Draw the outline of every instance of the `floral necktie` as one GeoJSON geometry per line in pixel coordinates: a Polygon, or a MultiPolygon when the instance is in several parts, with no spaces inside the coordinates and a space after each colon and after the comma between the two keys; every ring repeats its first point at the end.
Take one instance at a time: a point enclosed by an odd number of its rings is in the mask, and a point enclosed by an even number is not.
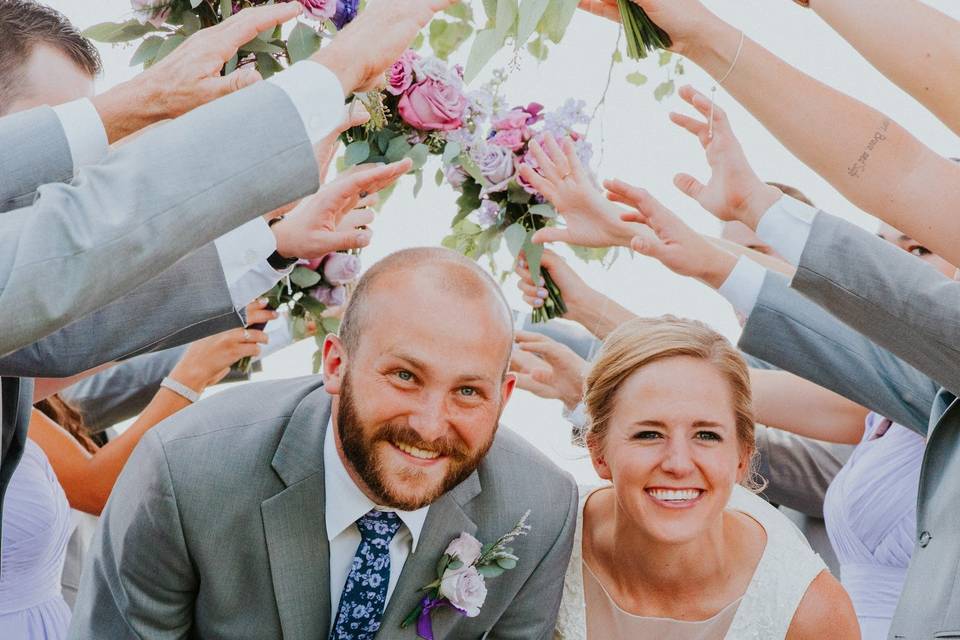
{"type": "Polygon", "coordinates": [[[402,523],[395,512],[372,510],[356,521],[362,539],[355,554],[341,597],[334,628],[329,640],[372,640],[379,630],[385,607],[390,574],[390,560],[389,545],[402,523]]]}

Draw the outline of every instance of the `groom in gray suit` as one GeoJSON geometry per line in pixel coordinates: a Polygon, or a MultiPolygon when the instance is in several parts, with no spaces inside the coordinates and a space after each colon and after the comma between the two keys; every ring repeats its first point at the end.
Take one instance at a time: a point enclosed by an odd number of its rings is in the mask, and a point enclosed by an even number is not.
{"type": "Polygon", "coordinates": [[[512,543],[518,566],[486,581],[468,604],[481,605],[473,618],[447,605],[431,611],[434,638],[551,638],[574,532],[577,491],[572,479],[512,432],[498,428],[498,420],[515,384],[507,370],[512,344],[512,317],[496,283],[474,263],[446,249],[408,249],[387,257],[364,274],[345,316],[340,337],[329,336],[324,345],[323,376],[258,384],[223,393],[186,410],[146,436],[121,475],[102,518],[84,574],[70,632],[70,638],[325,638],[416,638],[415,628],[400,625],[424,597],[423,588],[437,579],[437,564],[449,544],[465,531],[484,543],[495,541],[530,511],[531,532],[512,543]]]}

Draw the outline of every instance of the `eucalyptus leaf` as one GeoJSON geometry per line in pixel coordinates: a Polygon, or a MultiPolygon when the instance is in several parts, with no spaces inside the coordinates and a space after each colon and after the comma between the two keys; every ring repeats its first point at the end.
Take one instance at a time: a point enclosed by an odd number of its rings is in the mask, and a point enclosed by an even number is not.
{"type": "Polygon", "coordinates": [[[442,186],[445,179],[445,175],[444,170],[440,167],[435,174],[434,179],[435,183],[438,187],[442,186]]]}
{"type": "Polygon", "coordinates": [[[204,0],[190,0],[190,4],[193,9],[197,8],[204,0]]]}
{"type": "Polygon", "coordinates": [[[312,374],[318,374],[322,367],[322,351],[318,350],[314,352],[312,359],[312,374]]]}
{"type": "Polygon", "coordinates": [[[519,7],[519,17],[516,40],[517,47],[524,45],[534,32],[544,15],[547,8],[551,0],[523,0],[519,7]]]}
{"type": "Polygon", "coordinates": [[[504,573],[504,569],[496,565],[486,565],[484,566],[478,567],[478,571],[484,578],[489,579],[498,577],[504,573]]]}
{"type": "Polygon", "coordinates": [[[527,49],[533,57],[542,62],[548,58],[549,54],[549,50],[542,38],[537,38],[527,44],[527,49]]]}
{"type": "Polygon", "coordinates": [[[164,30],[153,26],[151,23],[141,24],[135,20],[131,20],[124,23],[102,23],[92,26],[83,32],[84,36],[94,41],[110,43],[128,42],[142,37],[149,33],[164,30]]]}
{"type": "Polygon", "coordinates": [[[301,288],[307,288],[312,287],[321,282],[322,278],[319,274],[302,266],[296,266],[290,275],[291,282],[301,288]]]}
{"type": "Polygon", "coordinates": [[[674,93],[675,89],[674,80],[668,80],[657,86],[654,92],[654,97],[657,101],[661,101],[674,93]]]}
{"type": "Polygon", "coordinates": [[[320,323],[325,333],[337,333],[340,327],[341,321],[339,318],[331,317],[323,318],[320,323]]]}
{"type": "Polygon", "coordinates": [[[283,71],[283,66],[271,55],[267,53],[256,53],[255,55],[257,62],[257,69],[265,80],[266,79],[277,73],[283,71]]]}
{"type": "Polygon", "coordinates": [[[239,50],[248,52],[257,53],[278,54],[283,53],[283,49],[278,46],[262,40],[255,38],[254,39],[240,46],[239,50]]]}
{"type": "Polygon", "coordinates": [[[416,171],[415,176],[415,181],[413,189],[413,194],[415,198],[418,196],[423,186],[423,173],[422,169],[416,171]]]}
{"type": "Polygon", "coordinates": [[[199,17],[195,13],[187,11],[183,13],[182,17],[183,19],[182,30],[185,35],[189,36],[201,29],[201,25],[199,17]]]}
{"type": "Polygon", "coordinates": [[[495,32],[501,43],[512,33],[516,33],[515,26],[516,26],[519,13],[518,0],[498,0],[497,5],[495,19],[495,32]]]}
{"type": "Polygon", "coordinates": [[[298,22],[290,33],[287,42],[287,49],[291,63],[295,63],[299,61],[307,59],[319,50],[321,43],[321,38],[313,28],[302,22],[298,22]]]}
{"type": "Polygon", "coordinates": [[[160,36],[150,36],[143,40],[135,52],[130,61],[129,66],[136,66],[153,60],[157,54],[164,41],[160,36]]]}
{"type": "Polygon", "coordinates": [[[172,35],[165,39],[163,43],[159,48],[153,60],[153,63],[158,62],[168,55],[187,39],[186,37],[181,35],[172,35]]]}
{"type": "Polygon", "coordinates": [[[479,73],[501,48],[504,42],[504,36],[500,36],[494,29],[487,29],[477,33],[472,46],[468,55],[468,59],[465,71],[465,82],[469,84],[476,78],[479,73]]]}
{"type": "Polygon", "coordinates": [[[512,223],[504,232],[504,237],[511,255],[516,259],[522,250],[527,239],[527,231],[520,223],[512,223]]]}
{"type": "Polygon", "coordinates": [[[442,578],[447,566],[451,560],[451,556],[448,554],[443,554],[438,560],[436,567],[436,573],[438,578],[442,578]]]}
{"type": "Polygon", "coordinates": [[[429,43],[436,57],[445,60],[465,42],[472,35],[474,30],[472,26],[465,22],[449,22],[442,20],[434,20],[429,26],[429,43]]]}
{"type": "Polygon", "coordinates": [[[389,141],[385,154],[388,162],[396,162],[403,159],[414,147],[405,139],[403,135],[398,135],[389,141]]]}
{"type": "Polygon", "coordinates": [[[662,67],[668,65],[672,59],[672,52],[664,50],[659,53],[658,60],[658,65],[662,67]]]}
{"type": "Polygon", "coordinates": [[[320,317],[322,313],[326,310],[326,305],[315,299],[309,295],[303,295],[297,302],[297,304],[302,306],[307,312],[316,317],[320,317]]]}
{"type": "Polygon", "coordinates": [[[499,567],[506,570],[510,570],[516,568],[517,564],[517,560],[513,558],[507,557],[500,557],[502,558],[497,558],[496,562],[499,567]]]}
{"type": "Polygon", "coordinates": [[[360,140],[352,143],[347,146],[345,150],[345,162],[348,167],[363,163],[370,155],[370,146],[368,142],[364,140],[360,140]]]}
{"type": "Polygon", "coordinates": [[[626,76],[627,82],[634,85],[639,86],[646,84],[648,80],[647,76],[639,72],[632,72],[626,76]]]}
{"type": "Polygon", "coordinates": [[[542,204],[532,205],[529,209],[530,213],[545,218],[552,219],[557,218],[558,215],[554,207],[550,204],[542,204]]]}
{"type": "Polygon", "coordinates": [[[425,144],[421,143],[414,146],[405,156],[413,159],[413,167],[412,171],[419,171],[426,163],[429,156],[429,149],[425,144]]]}
{"type": "Polygon", "coordinates": [[[444,10],[444,13],[460,20],[469,22],[473,20],[473,12],[469,3],[465,2],[460,2],[451,6],[444,10]]]}
{"type": "Polygon", "coordinates": [[[524,245],[523,249],[531,276],[533,277],[534,281],[538,281],[541,276],[541,260],[543,252],[543,246],[539,244],[535,244],[529,241],[529,235],[524,245]]]}
{"type": "Polygon", "coordinates": [[[461,154],[462,148],[461,143],[454,141],[449,141],[445,147],[442,156],[442,161],[444,165],[452,164],[457,157],[461,154]]]}
{"type": "Polygon", "coordinates": [[[579,0],[552,0],[544,15],[538,28],[538,30],[554,43],[560,43],[576,11],[579,0]]]}

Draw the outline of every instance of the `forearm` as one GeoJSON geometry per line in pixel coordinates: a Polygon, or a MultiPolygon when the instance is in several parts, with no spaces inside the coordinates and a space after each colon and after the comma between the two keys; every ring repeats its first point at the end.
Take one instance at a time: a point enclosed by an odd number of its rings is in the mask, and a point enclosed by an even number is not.
{"type": "Polygon", "coordinates": [[[813,439],[844,444],[857,444],[862,438],[867,409],[835,393],[786,371],[750,369],[750,373],[756,422],[778,428],[813,439]]]}
{"type": "Polygon", "coordinates": [[[166,113],[161,107],[162,102],[155,87],[148,81],[144,81],[140,75],[90,99],[101,118],[108,141],[112,144],[126,137],[168,117],[166,113]]]}
{"type": "Polygon", "coordinates": [[[795,272],[795,268],[786,262],[777,258],[743,246],[727,240],[719,238],[707,238],[713,245],[738,257],[745,256],[762,266],[769,271],[775,271],[791,278],[795,272]]]}
{"type": "MultiPolygon", "coordinates": [[[[746,37],[740,57],[723,86],[796,156],[816,171],[853,203],[920,241],[948,260],[960,262],[960,248],[956,231],[954,203],[960,200],[960,167],[934,153],[883,114],[793,68],[746,37]]],[[[740,36],[738,30],[719,20],[715,20],[701,34],[696,44],[685,49],[690,58],[716,78],[723,77],[733,65],[740,36]]],[[[752,211],[743,221],[754,229],[763,211],[752,211]]]]}
{"type": "Polygon", "coordinates": [[[960,72],[960,22],[924,3],[914,0],[811,0],[810,7],[882,73],[928,109],[956,133],[960,134],[960,85],[956,80],[960,72]],[[909,47],[891,47],[892,42],[910,42],[909,47]]]}
{"type": "Polygon", "coordinates": [[[611,332],[621,325],[637,317],[637,316],[612,299],[593,289],[589,289],[583,300],[569,305],[568,319],[580,324],[600,340],[604,340],[611,332]]]}
{"type": "Polygon", "coordinates": [[[33,402],[36,403],[48,398],[85,379],[110,368],[117,364],[114,362],[109,362],[94,368],[83,372],[74,376],[62,378],[39,378],[35,379],[33,402]]]}

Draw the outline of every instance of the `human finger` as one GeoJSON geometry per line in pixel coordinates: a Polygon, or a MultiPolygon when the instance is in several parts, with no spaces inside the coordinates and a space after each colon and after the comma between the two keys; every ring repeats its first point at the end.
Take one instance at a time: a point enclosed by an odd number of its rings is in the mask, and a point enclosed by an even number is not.
{"type": "Polygon", "coordinates": [[[544,149],[550,157],[560,174],[561,181],[571,176],[572,170],[568,161],[565,155],[556,139],[552,134],[548,133],[545,137],[544,149]]]}
{"type": "Polygon", "coordinates": [[[563,174],[552,160],[538,140],[532,140],[529,144],[529,150],[537,163],[540,172],[545,179],[555,184],[560,182],[563,174]]]}
{"type": "Polygon", "coordinates": [[[554,242],[573,243],[572,237],[568,229],[555,227],[546,227],[535,232],[531,238],[531,242],[535,244],[542,244],[554,242]]]}
{"type": "Polygon", "coordinates": [[[247,326],[265,323],[277,318],[278,316],[277,312],[271,309],[264,308],[254,309],[248,309],[247,314],[247,326]]]}
{"type": "Polygon", "coordinates": [[[302,12],[302,4],[290,1],[248,8],[234,14],[210,30],[225,44],[232,47],[234,53],[244,44],[250,41],[260,33],[296,18],[302,12]]]}

